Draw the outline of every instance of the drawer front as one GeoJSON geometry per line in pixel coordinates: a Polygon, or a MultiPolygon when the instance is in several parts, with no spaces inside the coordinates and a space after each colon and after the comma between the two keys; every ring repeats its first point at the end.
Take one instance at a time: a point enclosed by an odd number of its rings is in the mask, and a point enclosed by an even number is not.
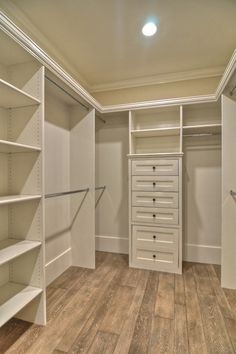
{"type": "Polygon", "coordinates": [[[178,160],[158,159],[146,159],[144,160],[132,160],[132,174],[135,175],[178,175],[178,160]]]}
{"type": "Polygon", "coordinates": [[[133,207],[132,208],[132,220],[135,222],[146,222],[154,224],[178,224],[178,209],[158,208],[133,207]]]}
{"type": "Polygon", "coordinates": [[[141,192],[132,192],[132,206],[150,207],[167,208],[178,208],[178,193],[174,192],[143,192],[139,191],[141,192]]]}
{"type": "Polygon", "coordinates": [[[175,254],[173,252],[165,251],[152,251],[140,249],[137,249],[136,252],[136,259],[139,260],[145,260],[155,262],[161,262],[174,263],[175,254]]]}
{"type": "Polygon", "coordinates": [[[139,226],[135,225],[134,227],[133,225],[133,238],[134,244],[136,248],[146,249],[150,249],[153,250],[157,248],[155,247],[165,247],[173,250],[178,248],[178,229],[165,228],[155,227],[143,226],[139,226]]]}
{"type": "Polygon", "coordinates": [[[164,191],[177,192],[178,190],[178,176],[133,176],[132,179],[132,190],[137,191],[164,191]]]}

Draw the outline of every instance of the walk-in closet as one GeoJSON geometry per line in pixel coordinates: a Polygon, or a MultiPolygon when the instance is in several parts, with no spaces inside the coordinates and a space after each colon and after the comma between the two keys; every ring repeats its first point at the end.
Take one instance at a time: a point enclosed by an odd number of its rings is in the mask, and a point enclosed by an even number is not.
{"type": "Polygon", "coordinates": [[[190,0],[171,4],[165,1],[128,2],[115,0],[111,1],[65,2],[17,0],[0,0],[0,354],[76,354],[160,354],[236,353],[236,164],[236,30],[235,21],[236,5],[233,1],[197,2],[190,0]]]}

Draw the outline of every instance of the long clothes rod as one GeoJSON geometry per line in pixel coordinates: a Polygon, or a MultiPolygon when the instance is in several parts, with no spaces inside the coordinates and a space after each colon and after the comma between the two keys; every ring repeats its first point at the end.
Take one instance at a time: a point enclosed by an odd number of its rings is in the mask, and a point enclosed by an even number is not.
{"type": "MultiPolygon", "coordinates": [[[[79,104],[88,111],[89,111],[89,107],[84,104],[81,102],[67,91],[58,84],[53,80],[47,76],[45,76],[46,80],[47,80],[58,88],[66,94],[72,99],[79,104]]],[[[106,123],[106,121],[100,117],[99,116],[95,116],[104,123],[106,123]]]]}
{"type": "Polygon", "coordinates": [[[75,190],[71,191],[61,192],[49,194],[46,194],[45,197],[46,199],[50,198],[63,196],[75,194],[85,192],[87,193],[89,190],[89,188],[87,188],[85,189],[75,190]]]}
{"type": "Polygon", "coordinates": [[[106,188],[106,186],[102,186],[100,187],[96,187],[95,190],[101,190],[106,188]]]}

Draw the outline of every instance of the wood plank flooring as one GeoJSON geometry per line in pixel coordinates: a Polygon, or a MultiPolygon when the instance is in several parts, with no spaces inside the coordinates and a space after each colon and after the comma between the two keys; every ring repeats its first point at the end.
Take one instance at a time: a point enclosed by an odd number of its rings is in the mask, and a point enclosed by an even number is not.
{"type": "Polygon", "coordinates": [[[46,327],[37,326],[19,320],[13,319],[0,329],[0,353],[17,354],[70,354],[74,353],[103,354],[171,354],[176,353],[203,354],[207,353],[216,354],[227,354],[236,353],[236,291],[220,288],[220,266],[185,263],[183,269],[183,275],[176,275],[128,268],[128,256],[97,252],[97,270],[91,270],[72,267],[65,272],[47,288],[47,307],[48,323],[46,327]]]}

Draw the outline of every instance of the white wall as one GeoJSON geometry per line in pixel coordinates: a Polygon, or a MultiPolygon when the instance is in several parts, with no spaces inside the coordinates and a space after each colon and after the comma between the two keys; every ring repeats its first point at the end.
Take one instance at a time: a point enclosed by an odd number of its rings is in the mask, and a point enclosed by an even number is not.
{"type": "Polygon", "coordinates": [[[184,246],[184,260],[191,261],[220,264],[221,240],[221,147],[214,144],[220,142],[220,137],[208,137],[206,138],[188,138],[184,145],[183,183],[183,216],[184,220],[183,224],[184,232],[183,238],[184,246]],[[206,139],[204,144],[203,139],[206,139]]]}
{"type": "MultiPolygon", "coordinates": [[[[96,207],[96,249],[98,250],[122,253],[128,253],[128,162],[127,158],[128,150],[128,116],[113,115],[106,118],[106,124],[101,123],[97,118],[96,123],[96,186],[107,186],[99,202],[96,207]]],[[[97,200],[101,191],[96,191],[96,199],[97,200]]]]}
{"type": "MultiPolygon", "coordinates": [[[[70,190],[70,129],[69,110],[66,104],[48,93],[46,94],[45,115],[45,194],[70,190]]],[[[70,266],[71,262],[70,223],[70,197],[54,198],[46,199],[45,204],[46,246],[46,282],[48,284],[70,266]]]]}

